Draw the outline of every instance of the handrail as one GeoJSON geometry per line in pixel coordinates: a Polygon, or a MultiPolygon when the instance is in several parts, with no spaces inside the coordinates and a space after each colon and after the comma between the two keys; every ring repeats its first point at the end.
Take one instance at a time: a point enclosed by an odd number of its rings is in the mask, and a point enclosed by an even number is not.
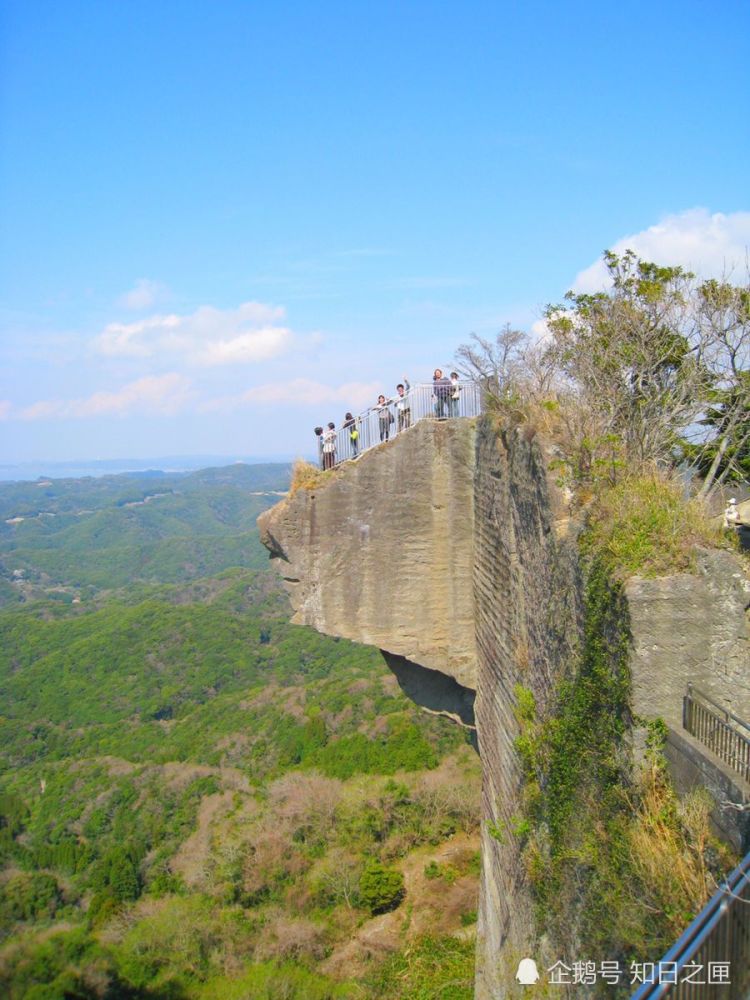
{"type": "Polygon", "coordinates": [[[750,782],[750,726],[741,719],[719,705],[689,683],[683,701],[683,728],[706,746],[747,782],[750,782]]]}
{"type": "Polygon", "coordinates": [[[319,457],[324,468],[332,468],[344,461],[357,459],[365,452],[407,431],[417,423],[426,418],[442,420],[479,416],[483,408],[483,400],[479,383],[462,379],[459,383],[437,387],[432,384],[412,384],[403,397],[397,396],[387,399],[384,406],[371,406],[353,418],[353,427],[358,434],[354,439],[350,435],[351,427],[342,427],[336,430],[333,452],[326,451],[325,433],[319,440],[319,457]],[[332,459],[325,456],[332,454],[332,459]]]}
{"type": "Polygon", "coordinates": [[[652,981],[644,982],[632,996],[630,1000],[657,1000],[668,995],[676,1000],[718,996],[726,1000],[746,1000],[750,990],[750,853],[748,853],[660,961],[653,964],[654,974],[652,981]],[[728,977],[724,979],[724,967],[728,977]]]}
{"type": "Polygon", "coordinates": [[[731,719],[734,722],[750,733],[750,724],[738,717],[711,698],[698,688],[692,682],[688,682],[687,687],[688,696],[695,695],[719,711],[726,716],[727,720],[731,719]]]}

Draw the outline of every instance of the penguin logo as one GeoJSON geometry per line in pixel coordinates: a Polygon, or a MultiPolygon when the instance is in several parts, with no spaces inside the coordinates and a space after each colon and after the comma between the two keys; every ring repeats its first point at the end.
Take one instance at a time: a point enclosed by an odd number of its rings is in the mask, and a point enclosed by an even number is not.
{"type": "Polygon", "coordinates": [[[525,958],[520,961],[516,975],[517,982],[522,985],[535,985],[540,978],[535,961],[529,958],[525,958]]]}

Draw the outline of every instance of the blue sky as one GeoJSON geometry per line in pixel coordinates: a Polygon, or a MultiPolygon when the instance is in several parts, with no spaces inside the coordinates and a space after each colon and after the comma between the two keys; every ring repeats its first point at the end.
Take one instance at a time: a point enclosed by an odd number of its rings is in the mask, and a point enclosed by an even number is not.
{"type": "Polygon", "coordinates": [[[0,462],[201,453],[274,455],[310,452],[312,426],[366,405],[406,374],[415,382],[446,365],[472,331],[490,335],[506,321],[528,327],[570,287],[594,286],[603,248],[632,246],[645,256],[711,273],[744,260],[750,240],[749,5],[743,0],[716,3],[377,3],[190,2],[0,1],[0,462]]]}

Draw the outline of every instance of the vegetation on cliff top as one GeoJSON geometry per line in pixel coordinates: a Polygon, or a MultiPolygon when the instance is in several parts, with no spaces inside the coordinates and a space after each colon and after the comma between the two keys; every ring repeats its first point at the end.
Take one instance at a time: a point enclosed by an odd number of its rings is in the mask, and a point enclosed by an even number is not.
{"type": "Polygon", "coordinates": [[[596,554],[619,579],[638,574],[657,575],[694,569],[696,546],[735,548],[734,539],[726,534],[716,522],[708,517],[703,503],[700,499],[686,497],[683,485],[673,477],[651,468],[639,474],[624,476],[613,485],[604,483],[592,498],[587,511],[588,530],[581,540],[583,552],[596,554]]]}
{"type": "Polygon", "coordinates": [[[605,480],[614,485],[622,475],[656,467],[662,469],[678,467],[701,476],[699,495],[706,497],[724,482],[745,479],[750,445],[750,287],[712,280],[697,283],[693,275],[678,267],[664,267],[641,260],[628,250],[623,254],[605,253],[610,289],[593,294],[568,292],[565,304],[547,307],[546,316],[548,337],[533,345],[524,334],[506,327],[493,343],[477,337],[459,350],[459,358],[472,374],[482,379],[492,406],[513,420],[527,420],[549,434],[560,446],[569,485],[584,490],[605,480]]]}
{"type": "Polygon", "coordinates": [[[298,459],[293,463],[290,490],[290,495],[293,495],[300,490],[314,490],[322,482],[329,477],[329,472],[321,470],[319,467],[302,459],[298,459]]]}

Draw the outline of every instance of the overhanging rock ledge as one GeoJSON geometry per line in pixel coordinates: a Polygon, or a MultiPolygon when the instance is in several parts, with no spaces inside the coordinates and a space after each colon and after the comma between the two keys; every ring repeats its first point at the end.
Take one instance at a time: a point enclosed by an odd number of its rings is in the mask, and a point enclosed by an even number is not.
{"type": "MultiPolygon", "coordinates": [[[[258,522],[264,546],[279,560],[294,612],[293,621],[324,633],[379,647],[390,655],[448,676],[464,689],[475,690],[477,673],[472,585],[474,536],[473,511],[473,480],[476,430],[474,420],[421,422],[394,440],[322,476],[318,488],[301,489],[262,515],[258,522]]],[[[398,677],[398,659],[390,661],[398,677]]]]}

